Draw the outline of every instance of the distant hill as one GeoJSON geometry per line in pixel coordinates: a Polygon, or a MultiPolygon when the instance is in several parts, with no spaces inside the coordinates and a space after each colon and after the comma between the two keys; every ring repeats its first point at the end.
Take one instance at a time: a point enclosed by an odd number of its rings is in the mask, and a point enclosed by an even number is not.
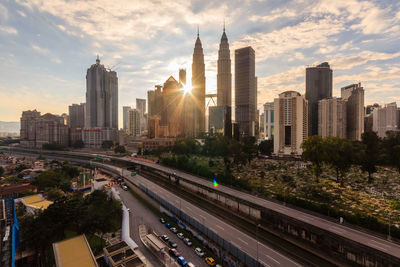
{"type": "Polygon", "coordinates": [[[20,129],[20,122],[6,122],[0,121],[0,132],[17,133],[19,133],[20,129]]]}

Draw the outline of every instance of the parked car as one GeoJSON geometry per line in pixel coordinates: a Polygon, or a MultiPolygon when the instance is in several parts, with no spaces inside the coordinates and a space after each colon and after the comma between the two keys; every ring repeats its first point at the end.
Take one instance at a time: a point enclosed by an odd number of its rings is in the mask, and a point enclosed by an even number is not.
{"type": "Polygon", "coordinates": [[[170,255],[175,258],[179,257],[180,255],[178,251],[174,248],[170,249],[169,250],[169,255],[170,255]]]}
{"type": "Polygon", "coordinates": [[[198,256],[203,257],[204,256],[204,252],[200,249],[202,248],[196,247],[195,250],[195,252],[198,256]]]}
{"type": "Polygon", "coordinates": [[[165,225],[167,228],[171,228],[171,224],[170,223],[166,223],[165,225]]]}
{"type": "Polygon", "coordinates": [[[178,233],[177,236],[179,239],[183,239],[184,237],[183,233],[178,233]]]}
{"type": "Polygon", "coordinates": [[[163,224],[167,223],[166,222],[164,218],[160,218],[160,222],[163,224]]]}
{"type": "Polygon", "coordinates": [[[206,259],[205,257],[205,262],[210,266],[215,266],[216,264],[215,260],[211,257],[207,257],[206,259]]]}
{"type": "Polygon", "coordinates": [[[186,245],[190,247],[191,245],[192,247],[192,243],[189,238],[184,238],[183,241],[186,245]]]}
{"type": "Polygon", "coordinates": [[[123,190],[127,191],[128,189],[129,188],[125,185],[122,186],[123,190]]]}
{"type": "Polygon", "coordinates": [[[168,243],[172,248],[176,248],[177,246],[177,244],[171,240],[169,240],[168,243]]]}
{"type": "Polygon", "coordinates": [[[173,228],[170,228],[171,232],[175,233],[176,234],[177,233],[177,229],[175,227],[171,227],[173,228]]]}
{"type": "Polygon", "coordinates": [[[169,238],[167,235],[162,235],[161,238],[163,240],[166,242],[168,242],[169,238]]]}
{"type": "Polygon", "coordinates": [[[192,263],[190,262],[186,265],[189,267],[194,267],[196,266],[192,263]]]}
{"type": "Polygon", "coordinates": [[[184,258],[185,257],[179,256],[177,260],[178,264],[181,266],[187,266],[187,263],[184,258]]]}

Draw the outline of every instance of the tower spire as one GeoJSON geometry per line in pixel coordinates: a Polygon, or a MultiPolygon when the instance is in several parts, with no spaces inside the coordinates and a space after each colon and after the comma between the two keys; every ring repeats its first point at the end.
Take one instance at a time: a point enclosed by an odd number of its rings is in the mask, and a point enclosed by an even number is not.
{"type": "Polygon", "coordinates": [[[223,27],[223,32],[225,32],[225,20],[224,18],[223,27]]]}
{"type": "Polygon", "coordinates": [[[199,37],[199,25],[197,25],[197,37],[199,37]]]}
{"type": "Polygon", "coordinates": [[[100,62],[99,55],[97,53],[97,57],[96,62],[98,65],[100,62]]]}

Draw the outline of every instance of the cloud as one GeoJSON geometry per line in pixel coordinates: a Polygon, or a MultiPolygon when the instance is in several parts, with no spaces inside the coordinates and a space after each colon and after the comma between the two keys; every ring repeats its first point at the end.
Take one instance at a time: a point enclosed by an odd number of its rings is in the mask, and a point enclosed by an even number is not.
{"type": "Polygon", "coordinates": [[[333,69],[340,70],[352,69],[356,66],[359,66],[371,61],[384,60],[394,59],[400,56],[400,52],[396,53],[372,52],[374,51],[363,51],[357,54],[343,56],[340,58],[334,59],[330,61],[331,66],[333,69]]]}
{"type": "Polygon", "coordinates": [[[249,18],[250,21],[255,22],[271,22],[277,19],[288,18],[292,18],[298,16],[299,13],[292,9],[283,8],[279,8],[271,11],[269,15],[263,16],[258,15],[254,15],[249,18]]]}
{"type": "Polygon", "coordinates": [[[3,33],[12,35],[16,35],[18,34],[18,30],[15,28],[7,26],[0,25],[0,34],[3,33]]]}

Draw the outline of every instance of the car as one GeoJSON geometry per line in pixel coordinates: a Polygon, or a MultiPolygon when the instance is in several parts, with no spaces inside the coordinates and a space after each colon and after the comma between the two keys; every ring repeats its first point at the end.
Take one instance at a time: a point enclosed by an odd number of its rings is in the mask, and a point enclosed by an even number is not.
{"type": "Polygon", "coordinates": [[[179,239],[183,239],[184,237],[183,233],[178,233],[177,236],[179,239]]]}
{"type": "Polygon", "coordinates": [[[165,225],[167,228],[171,228],[171,224],[170,223],[166,223],[165,225]]]}
{"type": "Polygon", "coordinates": [[[186,265],[189,267],[194,267],[196,266],[192,263],[190,262],[186,265]]]}
{"type": "Polygon", "coordinates": [[[178,251],[174,248],[170,249],[169,250],[169,255],[170,255],[175,258],[178,258],[180,255],[178,251]]]}
{"type": "Polygon", "coordinates": [[[215,267],[222,267],[222,265],[218,264],[216,264],[215,267]]]}
{"type": "Polygon", "coordinates": [[[197,247],[195,248],[195,252],[199,257],[203,257],[204,256],[204,252],[200,249],[202,248],[197,247]]]}
{"type": "Polygon", "coordinates": [[[163,240],[166,242],[168,242],[169,238],[167,235],[162,235],[161,238],[163,240]]]}
{"type": "Polygon", "coordinates": [[[173,228],[170,228],[170,231],[176,234],[177,233],[177,229],[175,227],[171,227],[173,228]]]}
{"type": "Polygon", "coordinates": [[[127,191],[128,189],[129,188],[125,185],[122,186],[123,190],[127,191]]]}
{"type": "Polygon", "coordinates": [[[181,266],[187,266],[187,263],[184,258],[185,257],[179,256],[177,259],[178,264],[181,266]]]}
{"type": "Polygon", "coordinates": [[[205,262],[210,266],[215,266],[216,264],[215,260],[211,257],[207,257],[206,259],[205,257],[205,262]]]}
{"type": "Polygon", "coordinates": [[[190,247],[191,245],[192,247],[192,243],[189,238],[184,238],[183,241],[186,245],[190,247]]]}
{"type": "Polygon", "coordinates": [[[177,244],[171,240],[169,240],[168,243],[172,248],[176,248],[177,246],[177,244]]]}
{"type": "Polygon", "coordinates": [[[160,218],[160,222],[163,224],[167,223],[166,222],[166,220],[164,218],[160,218]]]}

